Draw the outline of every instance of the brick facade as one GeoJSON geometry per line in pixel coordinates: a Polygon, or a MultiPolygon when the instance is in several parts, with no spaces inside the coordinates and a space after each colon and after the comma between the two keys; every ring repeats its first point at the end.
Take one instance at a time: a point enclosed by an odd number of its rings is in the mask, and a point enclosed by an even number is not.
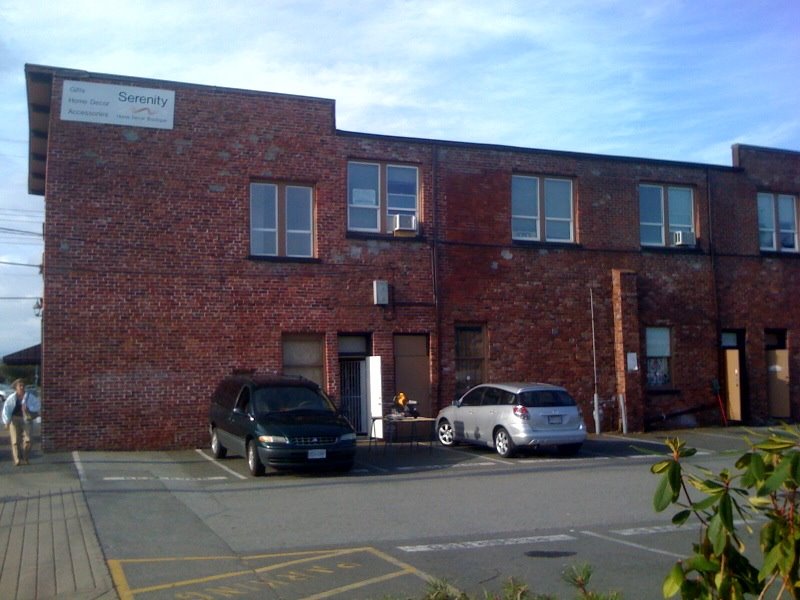
{"type": "Polygon", "coordinates": [[[800,411],[800,357],[795,340],[800,331],[800,255],[759,251],[756,195],[760,190],[800,196],[800,153],[735,145],[732,167],[445,142],[337,131],[333,101],[27,66],[32,135],[46,134],[45,222],[43,353],[44,441],[46,449],[152,449],[205,446],[207,400],[217,380],[233,369],[282,370],[284,335],[313,334],[323,340],[325,390],[341,402],[340,336],[353,334],[369,339],[369,353],[382,358],[383,397],[395,394],[395,338],[403,334],[427,336],[430,412],[451,402],[456,394],[456,329],[463,325],[483,329],[485,380],[542,380],[565,385],[579,402],[591,431],[594,389],[601,400],[603,430],[619,428],[619,395],[625,397],[628,428],[640,431],[684,414],[700,424],[721,421],[711,381],[725,379],[719,336],[726,331],[740,332],[746,420],[756,422],[770,418],[764,332],[783,331],[789,352],[792,417],[800,411]],[[347,163],[354,160],[417,166],[419,234],[409,238],[348,232],[347,163]],[[250,257],[250,183],[262,180],[313,187],[315,253],[311,259],[261,259],[250,257]],[[156,129],[61,120],[62,82],[79,76],[90,82],[175,90],[174,128],[156,129]],[[510,189],[513,174],[563,178],[572,181],[574,243],[512,242],[510,189]],[[696,248],[645,248],[639,243],[639,184],[681,185],[693,191],[696,248]],[[646,385],[645,329],[665,326],[671,332],[670,385],[656,389],[646,385]],[[385,306],[373,303],[373,281],[388,281],[391,301],[385,306]],[[628,356],[635,356],[639,370],[628,370],[628,356]]]}

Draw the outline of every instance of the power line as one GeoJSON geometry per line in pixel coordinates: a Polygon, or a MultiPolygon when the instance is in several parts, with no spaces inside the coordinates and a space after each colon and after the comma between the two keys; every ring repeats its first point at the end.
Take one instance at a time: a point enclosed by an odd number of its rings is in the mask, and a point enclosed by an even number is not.
{"type": "Polygon", "coordinates": [[[14,228],[0,227],[0,233],[10,234],[15,235],[22,235],[38,237],[43,237],[43,233],[28,230],[16,229],[14,228]]]}
{"type": "Polygon", "coordinates": [[[35,268],[39,269],[42,266],[37,264],[37,265],[25,263],[20,263],[0,260],[0,264],[5,265],[14,266],[18,266],[35,268]]]}

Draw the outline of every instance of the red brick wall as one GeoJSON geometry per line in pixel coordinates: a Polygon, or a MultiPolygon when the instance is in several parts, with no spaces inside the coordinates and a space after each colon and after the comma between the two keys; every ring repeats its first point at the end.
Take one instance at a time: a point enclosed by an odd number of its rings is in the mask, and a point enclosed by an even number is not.
{"type": "MultiPolygon", "coordinates": [[[[598,394],[603,402],[603,430],[619,427],[618,393],[628,395],[630,427],[658,426],[671,415],[690,410],[699,423],[720,422],[709,381],[720,376],[719,331],[726,328],[746,328],[750,413],[754,420],[767,417],[763,329],[786,328],[793,342],[800,331],[800,259],[759,254],[754,193],[768,182],[800,194],[797,155],[738,146],[733,168],[426,141],[336,132],[332,101],[146,81],[141,85],[176,89],[175,128],[160,130],[68,122],[59,119],[61,83],[54,79],[47,178],[43,386],[45,398],[44,436],[46,449],[96,449],[175,448],[205,445],[207,400],[217,380],[233,368],[282,369],[281,335],[311,332],[325,337],[325,389],[339,400],[338,334],[371,334],[373,354],[383,356],[383,396],[394,395],[393,334],[413,333],[430,335],[432,406],[450,404],[455,394],[454,328],[461,323],[483,323],[488,335],[487,378],[542,380],[565,385],[579,401],[591,429],[595,385],[589,288],[593,292],[598,394]],[[347,160],[396,161],[420,166],[420,239],[347,235],[347,160]],[[317,259],[310,262],[249,259],[249,182],[254,179],[314,185],[317,259]],[[512,173],[573,178],[577,242],[567,245],[511,243],[510,190],[512,173]],[[642,250],[639,243],[638,185],[643,182],[687,185],[693,188],[699,239],[698,250],[642,250]],[[673,336],[672,387],[656,394],[645,387],[645,327],[670,326],[673,336]],[[373,306],[372,281],[388,280],[393,301],[389,307],[373,306]],[[640,372],[622,373],[624,352],[638,352],[640,372]],[[613,273],[626,273],[624,289],[635,290],[635,302],[623,301],[613,273]]],[[[793,406],[800,397],[800,361],[796,343],[790,343],[793,406]]]]}

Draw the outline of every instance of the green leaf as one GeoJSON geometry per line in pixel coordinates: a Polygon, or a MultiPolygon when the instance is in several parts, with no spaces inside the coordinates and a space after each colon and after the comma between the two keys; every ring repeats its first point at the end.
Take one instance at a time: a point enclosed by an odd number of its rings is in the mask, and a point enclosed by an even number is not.
{"type": "Polygon", "coordinates": [[[670,460],[664,460],[652,465],[650,469],[652,473],[657,474],[664,473],[674,461],[670,460]]]}
{"type": "Polygon", "coordinates": [[[789,477],[792,469],[792,461],[790,456],[784,456],[775,470],[767,479],[762,487],[758,491],[759,495],[768,495],[780,489],[789,477]]]}
{"type": "Polygon", "coordinates": [[[727,538],[721,517],[718,512],[710,521],[707,535],[713,547],[713,550],[716,555],[722,555],[726,544],[727,538]]]}
{"type": "Polygon", "coordinates": [[[692,509],[698,511],[702,511],[717,503],[719,496],[709,496],[704,499],[699,501],[692,504],[692,509]]]}
{"type": "Polygon", "coordinates": [[[772,507],[772,499],[768,496],[752,496],[748,498],[749,503],[755,508],[761,510],[766,510],[772,507]]]}
{"type": "Polygon", "coordinates": [[[686,572],[695,571],[701,573],[718,571],[720,567],[719,561],[711,560],[704,556],[700,555],[695,555],[685,561],[686,572]]]}
{"type": "Polygon", "coordinates": [[[680,494],[682,478],[682,471],[680,463],[674,462],[667,471],[667,474],[672,492],[672,496],[671,501],[673,502],[677,500],[680,494]]]}
{"type": "Polygon", "coordinates": [[[666,474],[661,477],[654,496],[653,504],[656,512],[663,512],[672,502],[673,495],[671,489],[668,475],[666,474]]]}
{"type": "Polygon", "coordinates": [[[674,565],[665,579],[662,588],[663,598],[670,598],[678,593],[680,590],[685,578],[683,570],[680,561],[674,565]]]}
{"type": "Polygon", "coordinates": [[[684,524],[689,518],[692,514],[691,510],[686,509],[679,512],[674,515],[672,519],[672,524],[679,526],[684,524]]]}
{"type": "Polygon", "coordinates": [[[733,514],[732,501],[730,495],[726,492],[720,498],[718,515],[720,515],[721,522],[727,531],[732,533],[734,530],[733,514]]]}
{"type": "Polygon", "coordinates": [[[693,477],[688,477],[689,483],[700,492],[709,495],[717,495],[726,490],[726,487],[721,483],[708,479],[703,480],[693,477]]]}
{"type": "Polygon", "coordinates": [[[759,580],[766,580],[776,569],[782,557],[782,550],[780,545],[776,545],[768,552],[764,559],[764,562],[760,571],[759,572],[759,580]]]}
{"type": "Polygon", "coordinates": [[[772,437],[760,443],[755,445],[755,448],[769,452],[781,452],[793,448],[796,444],[795,442],[784,438],[772,437]]]}

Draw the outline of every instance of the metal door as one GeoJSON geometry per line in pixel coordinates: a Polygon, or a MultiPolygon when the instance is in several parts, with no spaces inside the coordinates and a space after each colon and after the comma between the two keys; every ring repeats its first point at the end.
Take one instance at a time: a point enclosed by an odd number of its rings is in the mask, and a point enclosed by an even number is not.
{"type": "Polygon", "coordinates": [[[343,414],[348,418],[358,434],[366,434],[369,426],[368,419],[366,373],[366,361],[362,359],[340,359],[341,398],[343,414]]]}

